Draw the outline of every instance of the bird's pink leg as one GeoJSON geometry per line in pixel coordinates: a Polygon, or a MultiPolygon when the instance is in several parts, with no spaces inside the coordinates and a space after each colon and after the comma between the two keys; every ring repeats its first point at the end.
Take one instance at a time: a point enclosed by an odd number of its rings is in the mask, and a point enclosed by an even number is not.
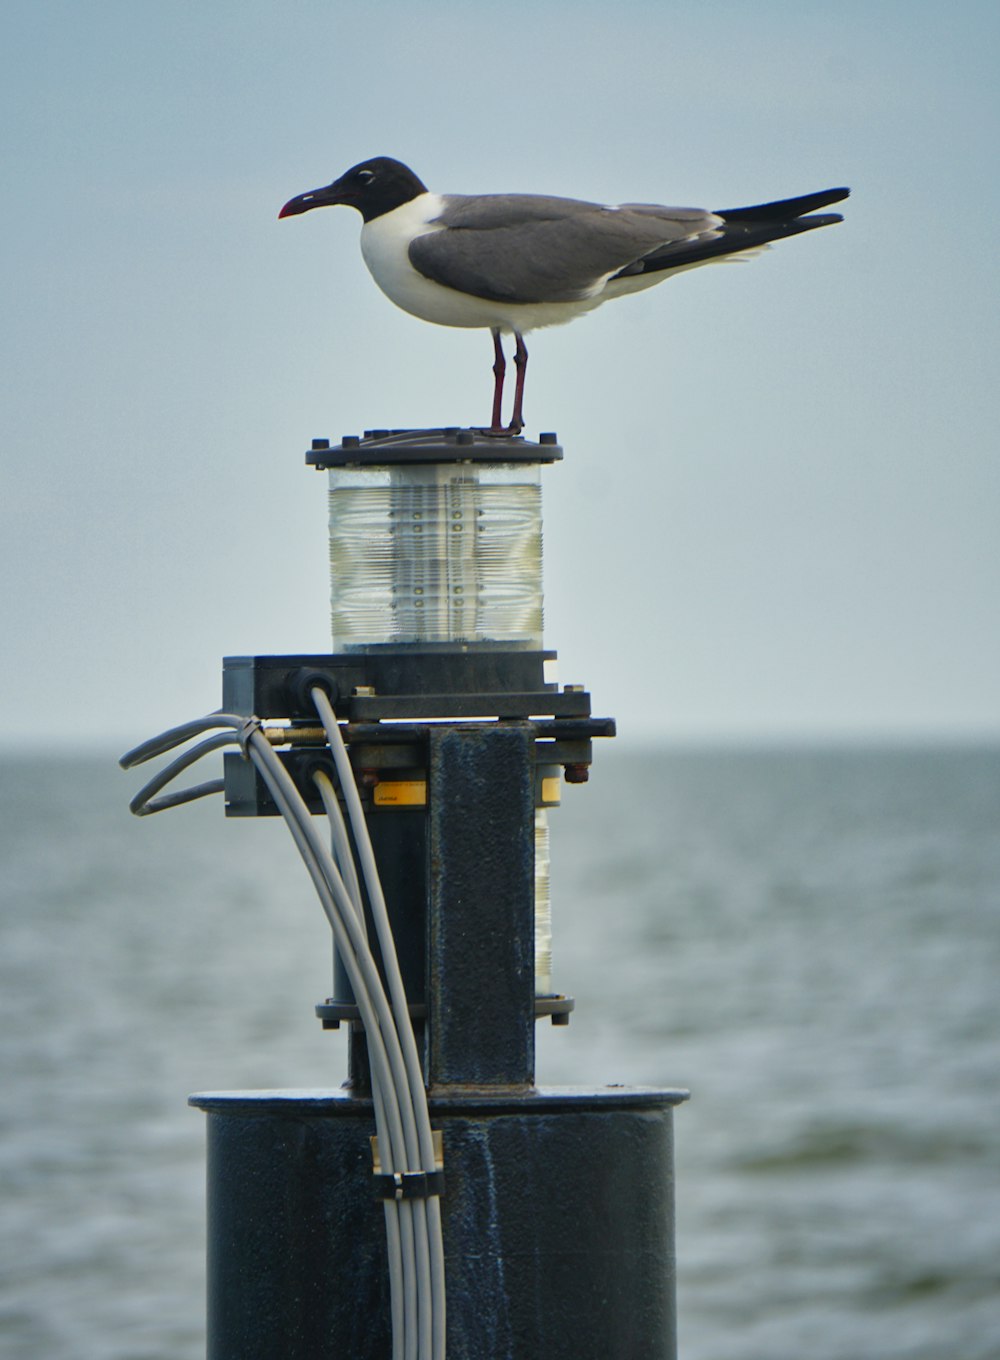
{"type": "Polygon", "coordinates": [[[503,433],[501,422],[501,408],[506,364],[502,347],[500,330],[496,327],[492,332],[495,355],[493,370],[495,381],[492,414],[491,433],[503,433]]]}
{"type": "Polygon", "coordinates": [[[514,404],[511,423],[508,427],[509,432],[517,434],[523,427],[523,395],[528,354],[522,335],[515,331],[516,345],[514,359],[516,370],[516,378],[514,404]]]}

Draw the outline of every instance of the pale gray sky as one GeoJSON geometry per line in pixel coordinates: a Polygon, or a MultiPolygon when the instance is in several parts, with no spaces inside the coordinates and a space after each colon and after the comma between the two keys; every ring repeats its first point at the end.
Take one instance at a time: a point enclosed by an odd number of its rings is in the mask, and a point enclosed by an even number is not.
{"type": "Polygon", "coordinates": [[[302,466],[308,440],[380,426],[481,423],[488,418],[491,352],[488,335],[430,327],[397,311],[377,292],[359,258],[357,215],[338,209],[278,223],[280,204],[372,154],[396,155],[440,191],[524,191],[726,207],[850,183],[845,225],[783,244],[756,262],[698,271],[531,340],[526,432],[558,431],[567,460],[545,474],[547,644],[560,650],[562,680],[586,683],[625,737],[1000,736],[998,387],[998,8],[992,0],[705,3],[375,3],[58,3],[8,6],[0,62],[6,201],[3,327],[2,688],[6,740],[129,743],[218,704],[222,655],[328,649],[325,480],[302,466]]]}

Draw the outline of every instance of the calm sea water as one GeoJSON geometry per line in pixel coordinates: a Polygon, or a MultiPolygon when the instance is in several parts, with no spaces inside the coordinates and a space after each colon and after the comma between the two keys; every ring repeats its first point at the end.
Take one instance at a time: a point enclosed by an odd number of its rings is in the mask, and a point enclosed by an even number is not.
{"type": "MultiPolygon", "coordinates": [[[[578,999],[570,1029],[539,1029],[539,1079],[549,1083],[635,1082],[690,1086],[694,1099],[676,1112],[680,1343],[683,1360],[993,1360],[1000,1343],[1000,750],[670,751],[640,757],[602,746],[591,785],[569,789],[552,820],[555,985],[578,999]]],[[[327,926],[280,824],[225,821],[216,801],[137,822],[125,810],[137,778],[122,774],[108,761],[4,761],[0,779],[0,1159],[3,1268],[0,1353],[9,1360],[192,1360],[203,1353],[203,1117],[185,1106],[188,1092],[205,1088],[339,1085],[346,1065],[342,1038],[321,1032],[311,1006],[328,992],[327,926]]]]}

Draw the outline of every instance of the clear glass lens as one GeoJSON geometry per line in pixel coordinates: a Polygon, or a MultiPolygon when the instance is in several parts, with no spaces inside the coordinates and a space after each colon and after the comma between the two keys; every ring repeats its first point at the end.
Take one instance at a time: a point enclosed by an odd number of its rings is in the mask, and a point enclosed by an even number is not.
{"type": "Polygon", "coordinates": [[[497,642],[542,647],[542,550],[540,477],[538,466],[446,464],[401,467],[330,470],[330,549],[332,631],[334,651],[384,644],[497,642]]]}

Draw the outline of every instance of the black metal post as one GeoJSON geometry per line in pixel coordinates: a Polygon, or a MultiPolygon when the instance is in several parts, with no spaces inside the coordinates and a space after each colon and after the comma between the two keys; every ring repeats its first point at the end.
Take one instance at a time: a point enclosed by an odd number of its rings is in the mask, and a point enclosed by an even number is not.
{"type": "Polygon", "coordinates": [[[534,740],[530,725],[480,725],[432,730],[430,737],[427,993],[428,1009],[426,1078],[429,1086],[530,1086],[534,1080],[534,740]]]}

